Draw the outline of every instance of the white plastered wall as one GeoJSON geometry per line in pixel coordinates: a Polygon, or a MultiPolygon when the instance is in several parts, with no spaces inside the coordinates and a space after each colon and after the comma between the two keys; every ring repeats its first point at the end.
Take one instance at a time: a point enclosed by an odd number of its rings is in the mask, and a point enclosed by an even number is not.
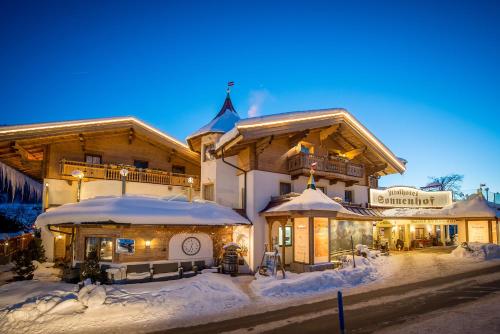
{"type": "MultiPolygon", "coordinates": [[[[345,183],[340,181],[334,184],[330,185],[329,180],[321,179],[316,182],[317,186],[321,187],[325,187],[327,195],[332,198],[335,197],[339,197],[343,199],[345,194],[344,192],[345,188],[345,183]]],[[[292,191],[298,193],[302,193],[307,187],[308,180],[309,178],[305,176],[299,176],[298,178],[292,181],[292,191]]]]}
{"type": "Polygon", "coordinates": [[[268,230],[265,218],[258,214],[264,209],[269,202],[272,196],[279,196],[279,183],[283,181],[290,182],[290,175],[254,170],[247,173],[247,194],[248,198],[247,205],[247,216],[253,224],[250,235],[250,243],[253,247],[250,252],[250,266],[255,270],[260,263],[268,238],[267,234],[268,230]]]}
{"type": "Polygon", "coordinates": [[[367,204],[369,200],[368,197],[368,187],[366,186],[354,185],[345,189],[353,191],[353,200],[355,204],[367,204]]]}
{"type": "MultiPolygon", "coordinates": [[[[162,197],[180,195],[184,194],[187,195],[187,188],[180,186],[174,186],[154,184],[134,182],[126,182],[126,194],[133,195],[141,195],[162,197]]],[[[122,182],[113,180],[95,180],[97,181],[83,182],[82,184],[81,195],[81,199],[93,198],[97,196],[120,196],[122,192],[122,182]]],[[[194,197],[198,196],[198,192],[194,192],[194,197]]]]}

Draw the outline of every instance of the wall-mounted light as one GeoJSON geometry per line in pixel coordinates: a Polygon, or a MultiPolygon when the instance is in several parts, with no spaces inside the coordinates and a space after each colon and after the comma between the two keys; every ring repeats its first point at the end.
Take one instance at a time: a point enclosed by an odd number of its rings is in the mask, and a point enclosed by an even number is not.
{"type": "Polygon", "coordinates": [[[411,232],[415,232],[415,227],[414,226],[410,226],[410,230],[411,232]]]}
{"type": "Polygon", "coordinates": [[[145,242],[145,246],[148,250],[151,246],[151,240],[146,240],[145,242]]]}
{"type": "Polygon", "coordinates": [[[58,236],[57,234],[57,239],[60,239],[58,240],[62,239],[62,235],[60,233],[58,236]]]}

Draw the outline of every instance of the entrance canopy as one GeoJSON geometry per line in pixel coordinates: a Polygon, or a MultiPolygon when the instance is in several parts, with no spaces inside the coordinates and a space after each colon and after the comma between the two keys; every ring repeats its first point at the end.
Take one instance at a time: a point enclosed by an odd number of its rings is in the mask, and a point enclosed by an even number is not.
{"type": "Polygon", "coordinates": [[[120,197],[114,196],[98,197],[75,203],[67,204],[49,210],[37,217],[36,223],[38,227],[54,224],[72,223],[76,224],[93,223],[117,223],[121,224],[162,225],[208,225],[212,226],[233,225],[247,225],[251,224],[248,220],[230,208],[208,201],[196,200],[191,202],[154,197],[125,195],[120,197]]]}
{"type": "Polygon", "coordinates": [[[321,191],[316,189],[308,188],[300,195],[286,202],[270,208],[264,211],[261,215],[268,216],[292,216],[296,217],[301,216],[330,217],[361,220],[369,218],[372,221],[374,217],[369,217],[358,214],[346,209],[340,204],[331,199],[321,191]]]}
{"type": "Polygon", "coordinates": [[[495,219],[497,216],[496,210],[490,207],[482,195],[476,194],[469,197],[467,200],[455,202],[442,208],[438,209],[399,208],[394,208],[383,211],[383,216],[387,218],[402,219],[408,218],[409,219],[479,219],[484,218],[491,219],[495,219]]]}

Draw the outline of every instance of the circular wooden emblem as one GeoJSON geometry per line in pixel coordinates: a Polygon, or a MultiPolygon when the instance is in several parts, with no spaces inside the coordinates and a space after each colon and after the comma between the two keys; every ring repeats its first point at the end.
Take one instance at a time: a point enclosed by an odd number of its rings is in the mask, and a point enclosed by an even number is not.
{"type": "Polygon", "coordinates": [[[182,243],[182,251],[187,255],[192,256],[198,254],[201,248],[201,243],[199,239],[195,237],[187,237],[182,243]]]}

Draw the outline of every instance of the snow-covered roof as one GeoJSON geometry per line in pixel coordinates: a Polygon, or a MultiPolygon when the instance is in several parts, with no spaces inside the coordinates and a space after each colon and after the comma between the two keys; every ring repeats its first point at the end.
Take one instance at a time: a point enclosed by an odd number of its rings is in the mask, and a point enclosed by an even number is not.
{"type": "Polygon", "coordinates": [[[109,196],[97,197],[76,203],[66,204],[49,210],[38,217],[36,221],[36,226],[43,226],[51,224],[76,223],[74,224],[104,222],[111,222],[124,224],[192,225],[247,225],[251,223],[232,209],[218,204],[214,202],[198,200],[190,202],[155,197],[126,195],[127,196],[109,196]]]}
{"type": "Polygon", "coordinates": [[[497,214],[496,210],[490,207],[482,195],[476,194],[471,196],[466,200],[458,201],[439,209],[409,208],[396,208],[385,210],[383,211],[383,215],[387,217],[399,217],[422,218],[495,218],[497,214]]]}
{"type": "Polygon", "coordinates": [[[336,202],[330,198],[320,190],[308,188],[300,195],[291,199],[291,200],[271,208],[265,211],[264,214],[281,213],[287,213],[301,211],[315,211],[332,212],[343,215],[350,216],[357,216],[362,217],[362,216],[344,208],[341,204],[336,202]]]}
{"type": "Polygon", "coordinates": [[[340,108],[325,109],[290,112],[250,118],[244,119],[237,121],[233,128],[226,130],[224,135],[220,137],[214,149],[219,150],[227,144],[236,139],[241,135],[255,129],[284,127],[282,125],[290,125],[302,122],[305,128],[310,124],[320,122],[333,122],[336,120],[341,120],[350,127],[351,127],[372,145],[378,151],[387,158],[387,161],[394,167],[397,172],[403,173],[406,169],[406,160],[399,158],[380,141],[352,115],[346,109],[340,108]]]}
{"type": "Polygon", "coordinates": [[[233,106],[228,92],[224,103],[218,114],[207,124],[189,136],[188,140],[195,137],[206,134],[211,133],[225,133],[233,128],[240,118],[233,106]]]}

